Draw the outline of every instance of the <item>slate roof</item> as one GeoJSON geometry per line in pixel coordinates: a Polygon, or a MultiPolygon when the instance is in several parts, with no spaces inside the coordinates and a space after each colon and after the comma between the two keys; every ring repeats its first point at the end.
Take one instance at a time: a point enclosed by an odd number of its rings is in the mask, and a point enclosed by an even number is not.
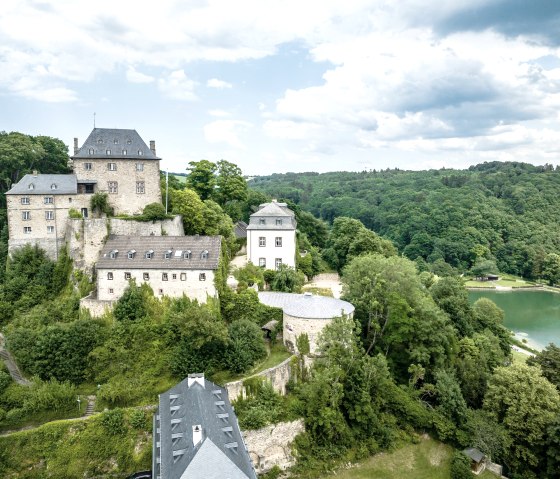
{"type": "Polygon", "coordinates": [[[309,319],[330,319],[341,315],[342,314],[348,315],[353,313],[355,308],[351,303],[339,299],[307,293],[302,294],[273,292],[259,292],[258,295],[260,301],[264,304],[269,306],[281,308],[287,315],[309,319]]]}
{"type": "Polygon", "coordinates": [[[238,238],[246,238],[247,236],[247,228],[248,224],[243,221],[238,221],[234,226],[234,233],[237,239],[238,238]]]}
{"type": "Polygon", "coordinates": [[[480,463],[485,457],[485,455],[477,448],[468,448],[462,451],[468,457],[477,463],[480,463]]]}
{"type": "Polygon", "coordinates": [[[188,375],[190,376],[168,391],[159,396],[159,405],[154,417],[153,456],[152,472],[154,479],[196,479],[200,478],[233,479],[253,479],[257,478],[243,440],[234,411],[229,401],[226,389],[206,380],[203,375],[188,375]],[[198,440],[194,431],[197,425],[202,429],[198,440]]]}
{"type": "Polygon", "coordinates": [[[77,153],[72,157],[73,159],[96,158],[159,160],[160,158],[155,155],[146,144],[135,130],[127,129],[94,128],[77,153]],[[126,150],[126,155],[123,154],[123,150],[126,150]],[[107,154],[108,149],[111,153],[107,154]],[[93,153],[89,152],[93,149],[93,153]]]}
{"type": "Polygon", "coordinates": [[[250,216],[250,223],[246,230],[292,230],[296,229],[295,213],[289,209],[285,203],[279,203],[272,201],[274,202],[261,204],[258,211],[257,211],[250,216]],[[276,219],[282,220],[282,224],[278,226],[276,219]],[[262,220],[264,220],[264,224],[262,224],[262,220]]]}
{"type": "Polygon", "coordinates": [[[101,251],[96,267],[98,269],[152,269],[217,270],[221,247],[221,236],[111,236],[101,251]],[[153,251],[153,258],[146,258],[146,252],[153,251]],[[191,251],[190,259],[184,258],[184,252],[191,251]],[[135,251],[132,259],[128,259],[128,252],[135,251]],[[166,251],[171,251],[171,258],[165,258],[166,251]],[[208,252],[206,260],[201,256],[204,251],[208,252]],[[118,251],[115,258],[111,258],[111,252],[118,251]]]}
{"type": "Polygon", "coordinates": [[[54,195],[77,194],[77,182],[76,175],[72,174],[26,174],[22,179],[9,190],[6,194],[31,195],[43,195],[45,194],[54,195]]]}

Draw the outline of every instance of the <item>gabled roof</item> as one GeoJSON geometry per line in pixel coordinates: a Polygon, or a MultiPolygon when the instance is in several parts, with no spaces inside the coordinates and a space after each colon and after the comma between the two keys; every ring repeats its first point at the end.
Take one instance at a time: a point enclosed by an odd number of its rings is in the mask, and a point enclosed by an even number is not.
{"type": "Polygon", "coordinates": [[[294,212],[287,207],[286,203],[279,203],[272,201],[274,202],[261,204],[258,211],[257,211],[250,216],[250,222],[247,230],[296,230],[296,222],[294,212]]]}
{"type": "Polygon", "coordinates": [[[248,224],[243,221],[238,221],[234,226],[234,233],[237,239],[238,238],[246,238],[247,236],[247,228],[248,224]]]}
{"type": "Polygon", "coordinates": [[[463,453],[468,457],[477,463],[480,463],[485,457],[485,455],[477,448],[468,448],[463,450],[463,453]]]}
{"type": "Polygon", "coordinates": [[[219,261],[221,248],[221,236],[111,236],[101,251],[96,267],[98,269],[164,269],[187,270],[217,270],[219,261]],[[146,252],[152,252],[151,257],[146,257],[146,252]],[[128,253],[134,251],[130,259],[128,253]],[[189,258],[184,254],[190,251],[189,258]],[[116,250],[117,254],[110,255],[116,250]],[[169,257],[165,258],[167,252],[169,257]]]}
{"type": "Polygon", "coordinates": [[[287,315],[309,319],[329,319],[337,317],[343,314],[348,315],[353,313],[355,309],[351,303],[338,299],[326,296],[314,295],[310,293],[298,294],[293,293],[271,292],[258,292],[259,301],[268,306],[281,308],[287,315]]]}
{"type": "Polygon", "coordinates": [[[160,159],[150,149],[135,130],[127,129],[118,129],[94,128],[77,153],[71,158],[76,159],[95,158],[156,160],[160,159]],[[126,150],[126,155],[122,152],[126,150]]]}
{"type": "Polygon", "coordinates": [[[190,376],[168,391],[159,396],[159,405],[154,418],[153,479],[193,479],[204,478],[257,479],[252,465],[241,434],[234,411],[228,399],[227,390],[205,379],[203,375],[188,375],[190,376]]]}
{"type": "Polygon", "coordinates": [[[56,195],[77,194],[77,182],[76,175],[72,174],[27,174],[5,194],[9,195],[11,194],[26,195],[56,195]]]}

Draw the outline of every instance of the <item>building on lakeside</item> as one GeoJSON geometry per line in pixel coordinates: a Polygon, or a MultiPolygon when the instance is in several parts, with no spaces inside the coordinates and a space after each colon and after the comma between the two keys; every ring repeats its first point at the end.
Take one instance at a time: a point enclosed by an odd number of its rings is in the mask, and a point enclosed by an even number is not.
{"type": "Polygon", "coordinates": [[[355,308],[351,303],[335,298],[317,295],[307,292],[302,294],[275,292],[258,292],[259,301],[268,306],[280,308],[283,312],[283,341],[287,348],[297,354],[296,338],[302,334],[308,334],[311,354],[315,354],[317,350],[317,342],[319,333],[336,317],[345,316],[352,318],[355,308]]]}
{"type": "Polygon", "coordinates": [[[257,477],[241,434],[235,413],[229,401],[227,390],[205,379],[203,374],[190,374],[185,380],[159,396],[159,404],[154,416],[153,437],[152,479],[196,479],[203,478],[256,479],[257,477]]]}
{"type": "Polygon", "coordinates": [[[104,246],[96,265],[97,279],[97,301],[113,301],[119,299],[132,279],[139,285],[145,282],[152,288],[156,296],[180,297],[184,295],[201,303],[206,303],[208,297],[217,297],[217,292],[214,281],[215,273],[219,266],[221,247],[221,236],[116,236],[109,239],[104,246]]]}
{"type": "Polygon", "coordinates": [[[294,212],[289,209],[286,203],[279,203],[274,200],[270,203],[261,204],[258,210],[250,216],[250,221],[247,227],[247,259],[255,265],[268,269],[278,269],[282,263],[295,269],[296,263],[296,230],[297,224],[294,212]]]}
{"type": "Polygon", "coordinates": [[[113,207],[115,214],[140,214],[148,203],[161,202],[159,160],[155,153],[155,143],[151,140],[149,149],[135,130],[128,130],[95,128],[81,148],[77,147],[77,139],[74,139],[73,174],[42,174],[35,172],[26,175],[6,193],[10,251],[27,243],[36,244],[43,248],[51,258],[56,258],[60,248],[65,242],[66,227],[70,209],[78,210],[85,219],[91,214],[91,196],[97,192],[107,192],[109,205],[113,207]]]}

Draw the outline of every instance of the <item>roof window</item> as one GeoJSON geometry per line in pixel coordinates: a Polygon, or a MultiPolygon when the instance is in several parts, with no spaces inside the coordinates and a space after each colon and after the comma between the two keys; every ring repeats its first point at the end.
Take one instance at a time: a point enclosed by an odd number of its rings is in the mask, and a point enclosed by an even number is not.
{"type": "Polygon", "coordinates": [[[111,150],[109,149],[107,149],[106,152],[107,155],[111,155],[111,150]]]}
{"type": "Polygon", "coordinates": [[[146,250],[145,257],[147,259],[152,259],[154,254],[154,251],[152,250],[148,250],[147,252],[146,250]]]}
{"type": "Polygon", "coordinates": [[[138,156],[142,156],[143,155],[143,151],[142,150],[138,150],[138,156]]]}
{"type": "Polygon", "coordinates": [[[28,187],[29,190],[33,190],[34,188],[34,184],[32,183],[30,183],[28,187]]]}
{"type": "Polygon", "coordinates": [[[207,251],[209,250],[204,250],[201,254],[201,259],[208,259],[209,252],[207,251]]]}
{"type": "Polygon", "coordinates": [[[102,144],[103,142],[104,141],[100,138],[98,138],[97,141],[98,144],[102,144]]]}
{"type": "Polygon", "coordinates": [[[52,185],[51,183],[51,190],[56,190],[57,188],[57,184],[53,183],[52,185]]]}
{"type": "Polygon", "coordinates": [[[131,138],[127,139],[126,143],[129,145],[132,144],[132,140],[130,139],[131,138]]]}
{"type": "Polygon", "coordinates": [[[173,252],[170,248],[170,250],[167,250],[164,254],[165,259],[167,259],[171,258],[173,252]]]}
{"type": "Polygon", "coordinates": [[[174,254],[175,259],[176,258],[180,258],[182,255],[183,251],[181,250],[176,250],[174,254]]]}
{"type": "Polygon", "coordinates": [[[114,144],[118,144],[119,143],[118,139],[115,138],[113,141],[114,144]]]}
{"type": "Polygon", "coordinates": [[[89,155],[93,155],[94,154],[94,150],[95,149],[91,148],[88,150],[89,154],[89,155]]]}
{"type": "Polygon", "coordinates": [[[136,252],[137,251],[133,249],[129,251],[128,252],[128,259],[133,259],[135,256],[136,252]]]}
{"type": "Polygon", "coordinates": [[[116,259],[118,255],[118,250],[115,249],[110,252],[110,258],[112,259],[116,259]]]}
{"type": "Polygon", "coordinates": [[[183,255],[184,259],[190,259],[191,257],[191,251],[189,250],[185,250],[187,251],[184,251],[183,255]]]}

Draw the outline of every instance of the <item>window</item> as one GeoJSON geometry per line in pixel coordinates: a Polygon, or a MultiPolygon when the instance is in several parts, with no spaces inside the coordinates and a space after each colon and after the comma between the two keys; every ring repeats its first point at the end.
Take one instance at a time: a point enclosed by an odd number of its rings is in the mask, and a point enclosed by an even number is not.
{"type": "Polygon", "coordinates": [[[142,156],[143,155],[143,151],[142,150],[138,150],[138,156],[142,156]]]}
{"type": "Polygon", "coordinates": [[[266,220],[264,218],[260,218],[259,220],[259,224],[261,225],[265,225],[266,224],[266,220]]]}
{"type": "Polygon", "coordinates": [[[175,280],[177,279],[177,274],[172,274],[172,279],[175,280]]]}
{"type": "Polygon", "coordinates": [[[54,232],[54,226],[47,226],[47,233],[49,234],[53,234],[54,232]]]}
{"type": "Polygon", "coordinates": [[[92,163],[84,163],[84,169],[88,171],[91,171],[92,169],[92,163]]]}
{"type": "Polygon", "coordinates": [[[128,259],[133,259],[135,257],[136,251],[137,250],[131,250],[127,252],[128,259]]]}
{"type": "Polygon", "coordinates": [[[118,144],[119,143],[118,139],[115,138],[113,142],[114,144],[118,144]]]}
{"type": "Polygon", "coordinates": [[[125,142],[129,145],[132,144],[132,140],[131,139],[127,139],[127,142],[125,142]]]}
{"type": "Polygon", "coordinates": [[[84,218],[88,218],[88,209],[86,208],[81,208],[81,213],[84,218]]]}
{"type": "Polygon", "coordinates": [[[164,254],[164,258],[167,259],[171,258],[172,254],[172,250],[167,250],[164,254]]]}
{"type": "Polygon", "coordinates": [[[145,272],[143,274],[143,279],[144,281],[148,281],[150,278],[149,273],[145,272]]]}
{"type": "Polygon", "coordinates": [[[22,211],[22,220],[30,220],[31,218],[30,211],[22,211]]]}
{"type": "Polygon", "coordinates": [[[163,289],[159,289],[158,292],[159,295],[163,295],[163,289]]]}
{"type": "Polygon", "coordinates": [[[118,255],[118,250],[113,250],[108,254],[110,254],[110,258],[112,259],[116,259],[118,255]]]}
{"type": "Polygon", "coordinates": [[[278,247],[282,247],[282,237],[276,237],[275,240],[275,246],[278,247]]]}
{"type": "Polygon", "coordinates": [[[207,250],[204,250],[201,254],[201,259],[208,259],[209,254],[207,250]]]}
{"type": "Polygon", "coordinates": [[[89,154],[89,155],[93,155],[94,154],[94,150],[95,149],[91,148],[88,150],[89,154]]]}
{"type": "Polygon", "coordinates": [[[124,275],[124,279],[126,280],[130,280],[131,278],[131,273],[129,272],[125,272],[124,275]]]}
{"type": "Polygon", "coordinates": [[[110,181],[112,182],[108,182],[108,189],[109,193],[118,193],[118,182],[114,181],[110,181]]]}
{"type": "Polygon", "coordinates": [[[44,197],[44,204],[53,204],[53,197],[44,197]]]}
{"type": "Polygon", "coordinates": [[[30,200],[29,197],[22,197],[21,200],[21,204],[28,205],[30,204],[30,200]]]}
{"type": "Polygon", "coordinates": [[[54,211],[52,210],[48,210],[46,211],[45,212],[45,219],[48,220],[54,220],[54,211]]]}
{"type": "Polygon", "coordinates": [[[117,169],[117,164],[115,163],[110,163],[106,164],[108,165],[108,170],[112,171],[116,171],[117,169]]]}
{"type": "Polygon", "coordinates": [[[204,273],[200,273],[199,276],[199,281],[206,281],[206,274],[204,273]]]}
{"type": "Polygon", "coordinates": [[[24,227],[24,234],[31,234],[31,227],[24,227]]]}
{"type": "Polygon", "coordinates": [[[276,219],[276,225],[282,225],[282,219],[276,219]]]}
{"type": "Polygon", "coordinates": [[[28,188],[29,190],[33,190],[34,188],[34,184],[32,183],[30,184],[29,184],[28,188]]]}
{"type": "Polygon", "coordinates": [[[144,194],[145,192],[145,182],[143,181],[137,181],[136,184],[136,193],[139,194],[144,194]]]}
{"type": "Polygon", "coordinates": [[[162,273],[162,281],[168,281],[168,273],[162,273]]]}
{"type": "Polygon", "coordinates": [[[136,171],[144,171],[144,163],[136,163],[136,171]]]}
{"type": "Polygon", "coordinates": [[[97,142],[98,144],[102,144],[103,142],[104,141],[100,138],[98,138],[97,142]]]}
{"type": "Polygon", "coordinates": [[[190,250],[186,250],[183,255],[184,259],[190,259],[191,257],[191,252],[190,250]]]}
{"type": "Polygon", "coordinates": [[[57,188],[57,184],[53,183],[52,185],[51,183],[51,190],[56,190],[57,188]]]}
{"type": "Polygon", "coordinates": [[[266,245],[266,238],[264,237],[259,237],[259,247],[265,247],[266,245]]]}
{"type": "Polygon", "coordinates": [[[112,272],[108,272],[107,275],[107,280],[113,280],[113,274],[112,272]]]}
{"type": "Polygon", "coordinates": [[[106,155],[109,155],[107,156],[111,155],[111,150],[109,149],[106,150],[106,155]]]}
{"type": "Polygon", "coordinates": [[[181,273],[180,276],[181,281],[186,281],[186,273],[181,273]]]}
{"type": "Polygon", "coordinates": [[[114,289],[113,288],[109,288],[109,294],[113,294],[114,293],[114,289]]]}
{"type": "Polygon", "coordinates": [[[266,266],[266,258],[259,258],[259,266],[265,268],[266,266]]]}
{"type": "Polygon", "coordinates": [[[153,250],[150,250],[145,253],[145,258],[147,259],[151,259],[153,258],[154,252],[153,250]]]}
{"type": "Polygon", "coordinates": [[[282,258],[276,258],[275,261],[275,269],[278,270],[279,270],[282,264],[282,258]]]}
{"type": "Polygon", "coordinates": [[[85,184],[85,193],[88,194],[93,194],[94,192],[94,185],[92,184],[85,184]]]}

